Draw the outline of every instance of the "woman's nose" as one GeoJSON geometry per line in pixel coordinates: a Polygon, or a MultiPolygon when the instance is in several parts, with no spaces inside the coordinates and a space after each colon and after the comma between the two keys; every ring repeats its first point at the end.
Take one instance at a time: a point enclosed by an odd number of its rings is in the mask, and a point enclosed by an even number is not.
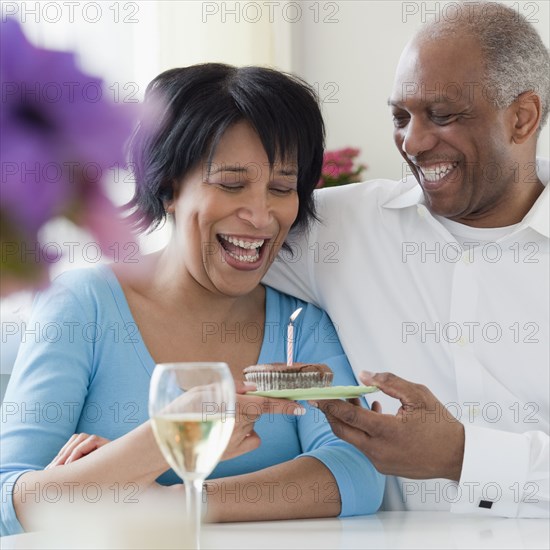
{"type": "Polygon", "coordinates": [[[273,219],[272,210],[269,197],[265,190],[251,193],[244,197],[244,201],[238,211],[238,216],[245,221],[257,229],[264,228],[270,225],[273,219]]]}

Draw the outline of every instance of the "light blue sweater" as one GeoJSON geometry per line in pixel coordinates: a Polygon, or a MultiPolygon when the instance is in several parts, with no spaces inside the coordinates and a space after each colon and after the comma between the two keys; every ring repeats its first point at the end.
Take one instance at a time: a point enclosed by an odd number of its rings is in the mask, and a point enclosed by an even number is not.
{"type": "MultiPolygon", "coordinates": [[[[84,432],[114,439],[122,436],[148,419],[147,403],[150,379],[154,362],[142,340],[120,285],[109,267],[69,271],[60,276],[50,289],[37,297],[2,406],[1,497],[1,535],[22,532],[12,504],[12,489],[17,478],[26,471],[43,469],[74,433],[84,432]]],[[[374,513],[381,503],[385,480],[360,451],[335,437],[323,414],[304,403],[308,410],[304,416],[264,415],[255,425],[262,442],[257,450],[219,464],[210,479],[252,472],[302,456],[311,456],[321,461],[332,473],[337,483],[342,501],[341,516],[374,513]]],[[[351,385],[356,381],[329,317],[316,307],[266,287],[266,323],[259,363],[285,362],[286,328],[290,314],[298,307],[304,307],[295,327],[295,360],[327,363],[334,372],[334,385],[351,385]]],[[[159,482],[166,485],[182,482],[171,469],[159,478],[159,482]]],[[[258,331],[252,325],[242,328],[241,338],[254,338],[258,331]]]]}

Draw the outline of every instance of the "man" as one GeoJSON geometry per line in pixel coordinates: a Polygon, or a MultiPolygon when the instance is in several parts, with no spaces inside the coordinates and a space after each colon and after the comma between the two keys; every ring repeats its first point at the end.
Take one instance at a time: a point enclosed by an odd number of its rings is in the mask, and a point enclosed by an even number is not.
{"type": "Polygon", "coordinates": [[[414,176],[400,182],[381,180],[322,191],[317,196],[320,219],[306,238],[292,243],[294,257],[284,254],[267,277],[268,284],[321,305],[332,318],[355,371],[392,371],[380,374],[362,373],[359,377],[364,384],[378,386],[381,391],[370,411],[342,401],[317,401],[317,405],[326,413],[336,434],[359,447],[381,472],[395,476],[388,479],[385,507],[389,509],[439,509],[514,517],[549,517],[549,288],[548,165],[535,159],[537,137],[549,111],[549,55],[535,30],[516,12],[501,5],[470,3],[456,20],[429,24],[406,46],[399,63],[389,104],[393,112],[395,143],[414,176]]]}

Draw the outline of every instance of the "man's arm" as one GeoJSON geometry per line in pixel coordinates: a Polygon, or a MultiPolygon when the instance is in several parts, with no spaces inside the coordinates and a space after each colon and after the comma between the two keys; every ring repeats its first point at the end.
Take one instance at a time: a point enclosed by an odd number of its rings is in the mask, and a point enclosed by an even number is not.
{"type": "Polygon", "coordinates": [[[264,278],[263,283],[273,287],[280,291],[297,297],[303,300],[321,306],[316,286],[313,282],[311,262],[315,260],[315,243],[317,242],[318,222],[313,222],[309,230],[299,232],[295,231],[290,233],[286,241],[291,250],[281,250],[264,278]]]}
{"type": "Polygon", "coordinates": [[[550,437],[542,431],[530,431],[522,433],[507,432],[483,427],[465,425],[465,446],[463,463],[457,499],[450,511],[460,513],[473,513],[480,512],[494,516],[548,518],[550,510],[549,480],[550,462],[550,437]]]}
{"type": "Polygon", "coordinates": [[[458,482],[456,498],[452,507],[453,512],[482,513],[486,515],[513,517],[549,517],[549,436],[542,432],[528,432],[520,434],[473,426],[463,426],[441,402],[424,386],[412,383],[388,373],[375,374],[363,373],[359,377],[365,385],[376,385],[385,393],[400,400],[402,405],[396,415],[381,414],[381,407],[374,402],[372,412],[342,401],[320,401],[316,404],[326,415],[336,435],[353,444],[366,454],[380,472],[415,479],[446,478],[458,482]]]}

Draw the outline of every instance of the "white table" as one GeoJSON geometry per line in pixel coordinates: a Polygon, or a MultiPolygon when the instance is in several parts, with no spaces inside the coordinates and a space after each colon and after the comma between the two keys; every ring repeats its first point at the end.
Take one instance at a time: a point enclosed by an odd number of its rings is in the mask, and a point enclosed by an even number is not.
{"type": "MultiPolygon", "coordinates": [[[[524,549],[549,548],[550,542],[549,520],[511,519],[456,515],[445,512],[381,512],[375,515],[342,519],[304,520],[272,522],[217,524],[205,525],[203,533],[203,550],[218,549],[316,549],[411,549],[415,548],[430,549],[524,549]]],[[[0,538],[0,548],[7,550],[60,548],[39,532],[0,538]]],[[[65,547],[77,548],[76,542],[72,541],[65,547]]]]}

